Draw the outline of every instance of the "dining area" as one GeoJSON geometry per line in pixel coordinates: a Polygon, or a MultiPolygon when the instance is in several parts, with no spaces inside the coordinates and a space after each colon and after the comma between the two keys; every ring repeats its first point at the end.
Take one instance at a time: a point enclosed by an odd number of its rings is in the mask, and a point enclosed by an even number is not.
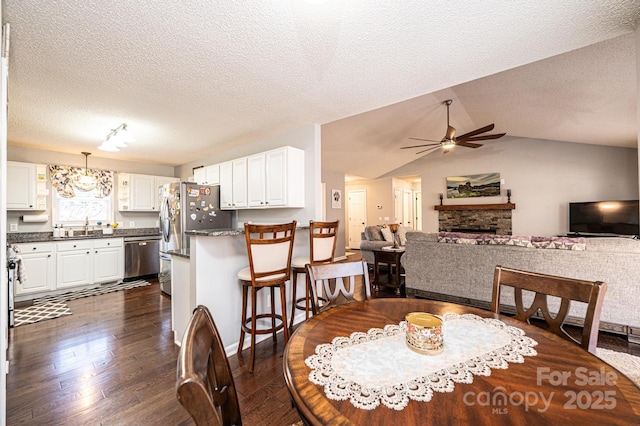
{"type": "MultiPolygon", "coordinates": [[[[327,240],[314,246],[314,231],[308,232],[309,255],[296,260],[308,262],[295,270],[304,289],[287,304],[283,295],[291,278],[292,250],[280,250],[287,261],[266,263],[279,265],[272,270],[249,256],[249,271],[237,275],[244,288],[241,335],[268,334],[273,338],[257,342],[253,339],[248,347],[239,344],[235,355],[229,356],[217,327],[217,311],[202,303],[196,308],[185,331],[178,359],[176,389],[177,399],[198,424],[304,424],[308,425],[367,424],[637,424],[640,420],[640,388],[624,374],[595,355],[600,313],[607,288],[606,283],[553,276],[496,265],[493,286],[493,302],[490,310],[448,302],[372,293],[369,266],[362,259],[335,262],[327,240]],[[568,334],[563,327],[571,301],[585,305],[584,327],[568,334]],[[258,288],[273,288],[279,289],[280,304],[271,290],[270,312],[263,313],[255,303],[258,288]],[[241,404],[244,394],[267,379],[262,401],[241,404]],[[550,296],[561,301],[559,310],[549,310],[547,300],[550,296]],[[304,310],[305,318],[295,326],[290,316],[304,310]],[[505,307],[505,300],[512,300],[515,310],[505,307]]],[[[282,243],[287,234],[271,230],[261,236],[282,243]]],[[[253,254],[249,235],[256,235],[247,228],[247,251],[253,254]]],[[[274,256],[273,247],[264,251],[274,256]]]]}

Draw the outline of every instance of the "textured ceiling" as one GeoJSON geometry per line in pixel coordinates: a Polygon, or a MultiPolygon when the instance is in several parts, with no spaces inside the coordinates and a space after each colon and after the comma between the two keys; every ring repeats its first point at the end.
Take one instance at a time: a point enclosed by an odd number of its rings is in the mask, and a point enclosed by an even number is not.
{"type": "Polygon", "coordinates": [[[497,130],[518,136],[635,146],[637,134],[635,122],[626,119],[635,114],[635,72],[633,32],[640,17],[640,0],[622,0],[614,2],[574,0],[454,2],[331,0],[316,6],[300,0],[226,1],[195,0],[110,2],[82,0],[6,0],[3,18],[11,24],[8,143],[72,153],[88,150],[101,157],[170,165],[183,164],[237,145],[260,140],[313,122],[323,124],[323,163],[328,167],[374,178],[416,157],[406,150],[391,161],[378,161],[373,154],[396,152],[408,136],[441,139],[444,129],[443,99],[452,98],[452,124],[464,131],[495,121],[497,130]],[[108,131],[125,121],[138,141],[118,153],[104,153],[96,149],[108,131]],[[349,150],[372,160],[365,174],[339,165],[349,150]],[[597,117],[622,117],[625,121],[614,129],[591,125],[597,117]],[[591,45],[598,58],[582,52],[591,45]],[[618,65],[606,67],[599,57],[618,65]]]}

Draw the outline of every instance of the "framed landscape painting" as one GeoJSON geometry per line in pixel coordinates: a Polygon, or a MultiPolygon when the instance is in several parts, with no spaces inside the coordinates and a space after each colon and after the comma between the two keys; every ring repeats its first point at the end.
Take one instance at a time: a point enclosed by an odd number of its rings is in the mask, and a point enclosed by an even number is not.
{"type": "Polygon", "coordinates": [[[466,176],[452,176],[446,178],[447,192],[447,198],[460,198],[481,197],[500,196],[500,173],[486,173],[466,176]]]}

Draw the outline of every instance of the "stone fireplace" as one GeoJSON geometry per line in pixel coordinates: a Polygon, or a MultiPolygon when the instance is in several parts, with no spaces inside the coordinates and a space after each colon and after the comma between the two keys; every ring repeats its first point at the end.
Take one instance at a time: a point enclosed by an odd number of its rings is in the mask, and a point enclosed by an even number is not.
{"type": "Polygon", "coordinates": [[[515,209],[515,204],[509,203],[503,204],[454,205],[436,205],[435,209],[439,211],[439,231],[454,232],[483,233],[488,233],[504,235],[512,235],[512,210],[515,209]]]}

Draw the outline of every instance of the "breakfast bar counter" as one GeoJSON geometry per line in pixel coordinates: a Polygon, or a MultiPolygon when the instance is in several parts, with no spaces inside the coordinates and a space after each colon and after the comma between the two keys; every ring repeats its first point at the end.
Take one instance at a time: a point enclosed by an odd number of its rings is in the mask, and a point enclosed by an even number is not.
{"type": "MultiPolygon", "coordinates": [[[[237,273],[248,265],[248,259],[244,229],[230,229],[226,230],[187,231],[190,236],[190,248],[188,257],[176,253],[172,255],[172,325],[176,344],[180,344],[185,329],[194,308],[201,304],[209,308],[214,318],[227,354],[236,353],[240,331],[242,298],[242,290],[237,278],[237,273]]],[[[297,227],[294,243],[293,256],[307,256],[309,252],[309,243],[308,226],[297,227]]],[[[258,312],[268,311],[268,292],[258,298],[258,312]]],[[[289,314],[291,303],[291,289],[288,283],[286,297],[289,314]]],[[[303,292],[304,279],[299,281],[298,293],[303,292]]],[[[303,313],[298,320],[304,318],[303,313]]],[[[277,306],[276,311],[281,312],[277,306]]]]}

